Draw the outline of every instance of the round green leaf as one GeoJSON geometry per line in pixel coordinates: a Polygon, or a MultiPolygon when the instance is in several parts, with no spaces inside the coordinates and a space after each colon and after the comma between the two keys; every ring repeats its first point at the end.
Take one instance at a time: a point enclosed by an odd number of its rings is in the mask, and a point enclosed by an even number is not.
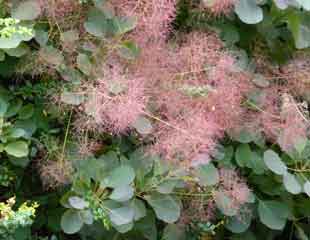
{"type": "Polygon", "coordinates": [[[158,219],[162,220],[165,222],[169,223],[173,223],[177,221],[179,219],[181,210],[179,205],[177,201],[170,196],[168,195],[154,193],[153,195],[147,196],[146,197],[147,202],[151,205],[155,212],[158,219]]]}
{"type": "Polygon", "coordinates": [[[77,196],[73,196],[69,198],[68,201],[70,205],[71,206],[76,209],[82,210],[83,209],[87,208],[89,206],[88,202],[87,202],[83,199],[77,196]]]}
{"type": "Polygon", "coordinates": [[[285,176],[284,174],[283,181],[284,185],[287,191],[293,194],[297,194],[301,193],[302,189],[301,185],[300,184],[297,180],[295,176],[295,175],[288,173],[285,176]]]}
{"type": "Polygon", "coordinates": [[[82,228],[83,224],[83,220],[81,217],[81,216],[78,211],[72,209],[68,209],[63,215],[61,219],[61,227],[63,231],[67,234],[72,234],[76,233],[82,228]]]}
{"type": "Polygon", "coordinates": [[[199,180],[200,185],[205,186],[211,186],[216,185],[219,181],[219,174],[217,168],[211,163],[208,164],[199,166],[198,172],[197,172],[199,180]]]}
{"type": "Polygon", "coordinates": [[[272,150],[266,150],[264,154],[264,161],[267,167],[273,172],[279,175],[285,175],[287,172],[287,167],[283,161],[281,159],[277,153],[272,150]]]}
{"type": "Polygon", "coordinates": [[[132,186],[128,185],[123,185],[118,187],[113,190],[109,198],[116,201],[121,202],[125,202],[129,200],[133,197],[134,194],[134,190],[132,186]]]}
{"type": "Polygon", "coordinates": [[[133,209],[129,207],[122,207],[120,208],[110,209],[109,214],[110,219],[113,225],[119,226],[131,223],[134,219],[135,213],[134,209],[133,209]]]}
{"type": "Polygon", "coordinates": [[[129,155],[129,162],[130,166],[132,166],[135,171],[138,178],[144,178],[145,174],[146,175],[152,170],[154,162],[154,158],[153,157],[146,154],[145,153],[142,149],[138,149],[129,155]]]}
{"type": "Polygon", "coordinates": [[[262,156],[258,153],[254,151],[253,150],[252,155],[250,162],[246,165],[253,170],[255,174],[259,175],[264,173],[266,168],[266,167],[263,160],[262,156]]]}
{"type": "Polygon", "coordinates": [[[268,227],[274,230],[282,230],[285,226],[287,219],[289,215],[289,210],[286,205],[280,202],[274,201],[259,201],[258,210],[259,218],[260,216],[260,221],[268,227]]]}
{"type": "Polygon", "coordinates": [[[239,0],[235,6],[235,12],[238,16],[244,23],[251,24],[256,24],[262,21],[263,19],[263,10],[257,5],[256,0],[239,0]]]}
{"type": "Polygon", "coordinates": [[[98,9],[91,9],[88,14],[88,18],[86,22],[84,23],[84,27],[87,32],[96,37],[103,37],[107,35],[111,34],[112,30],[112,25],[108,20],[110,19],[107,19],[103,12],[98,9]]]}
{"type": "Polygon", "coordinates": [[[28,144],[26,142],[22,141],[15,141],[17,142],[13,142],[6,145],[4,149],[7,153],[13,156],[18,158],[25,157],[29,154],[28,144]]]}
{"type": "Polygon", "coordinates": [[[235,158],[237,163],[240,167],[244,167],[248,165],[248,164],[251,160],[252,156],[252,152],[250,146],[247,144],[241,144],[236,150],[235,154],[235,158]]]}
{"type": "Polygon", "coordinates": [[[122,186],[131,184],[133,181],[135,177],[135,173],[132,167],[128,166],[120,166],[112,171],[110,175],[103,180],[102,183],[103,185],[108,187],[115,188],[122,186]]]}
{"type": "Polygon", "coordinates": [[[37,18],[41,13],[41,8],[39,2],[40,1],[32,0],[26,0],[28,1],[23,1],[19,2],[15,8],[13,8],[12,13],[12,17],[21,20],[33,20],[37,18]]]}

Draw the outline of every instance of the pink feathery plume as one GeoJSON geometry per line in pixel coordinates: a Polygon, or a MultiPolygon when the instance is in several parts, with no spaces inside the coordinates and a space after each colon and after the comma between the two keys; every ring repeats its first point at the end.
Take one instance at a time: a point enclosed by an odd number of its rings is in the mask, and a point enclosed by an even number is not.
{"type": "Polygon", "coordinates": [[[226,196],[230,198],[231,202],[230,208],[234,209],[238,212],[239,212],[242,206],[246,203],[247,203],[251,192],[246,183],[239,175],[235,170],[229,169],[220,169],[219,172],[220,181],[219,184],[219,188],[215,193],[215,199],[220,197],[222,196],[220,192],[224,193],[226,196]]]}
{"type": "Polygon", "coordinates": [[[202,0],[202,4],[204,8],[208,9],[211,13],[211,14],[215,16],[228,15],[231,13],[234,7],[238,0],[202,0]]]}
{"type": "Polygon", "coordinates": [[[143,114],[147,99],[144,92],[143,79],[137,78],[133,76],[127,76],[126,73],[121,71],[122,70],[115,66],[110,69],[105,70],[104,77],[98,81],[98,85],[95,92],[95,96],[92,102],[95,106],[95,113],[94,115],[97,122],[102,124],[104,128],[113,133],[116,134],[124,133],[131,128],[133,123],[143,114]]]}
{"type": "MultiPolygon", "coordinates": [[[[216,140],[223,135],[216,122],[210,118],[202,111],[195,112],[188,109],[184,111],[189,111],[184,118],[174,121],[172,120],[167,123],[170,125],[160,124],[157,130],[157,141],[153,149],[172,161],[183,161],[185,165],[196,165],[203,164],[201,158],[196,158],[201,154],[205,153],[207,154],[211,152],[216,144],[216,140]]],[[[209,159],[204,157],[205,161],[209,161],[209,159]]]]}

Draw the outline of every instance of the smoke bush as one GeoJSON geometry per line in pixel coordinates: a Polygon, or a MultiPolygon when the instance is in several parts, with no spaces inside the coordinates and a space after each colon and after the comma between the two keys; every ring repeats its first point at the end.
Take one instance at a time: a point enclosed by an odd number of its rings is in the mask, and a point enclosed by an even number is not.
{"type": "MultiPolygon", "coordinates": [[[[113,134],[124,134],[133,129],[134,124],[140,116],[147,117],[153,127],[152,136],[153,144],[149,151],[157,153],[173,161],[181,161],[187,166],[194,166],[204,162],[195,161],[200,154],[207,155],[212,154],[214,148],[219,140],[223,138],[225,134],[247,128],[263,133],[270,140],[277,141],[284,150],[288,150],[293,144],[288,140],[296,137],[301,138],[306,136],[307,125],[301,115],[290,106],[284,115],[281,97],[285,91],[289,91],[292,85],[297,84],[293,73],[285,74],[292,80],[281,86],[276,83],[271,82],[267,88],[261,89],[253,84],[253,72],[248,72],[237,67],[235,58],[225,49],[224,44],[215,33],[208,31],[194,31],[177,35],[173,35],[171,24],[176,14],[176,1],[172,0],[148,1],[130,1],[111,0],[111,4],[119,15],[129,17],[134,17],[138,19],[136,28],[124,36],[125,40],[134,40],[141,49],[139,56],[133,60],[127,61],[118,57],[112,50],[96,75],[97,81],[90,91],[92,96],[87,104],[86,109],[93,105],[94,111],[93,116],[97,125],[101,125],[103,129],[113,134]],[[261,91],[263,96],[259,107],[253,111],[243,106],[250,94],[256,91],[261,91]]],[[[215,15],[227,14],[237,1],[214,1],[203,4],[215,15]]],[[[299,66],[303,64],[293,62],[289,64],[299,66]]],[[[292,102],[296,101],[292,95],[292,102]]],[[[266,74],[270,78],[270,73],[266,74]]]]}

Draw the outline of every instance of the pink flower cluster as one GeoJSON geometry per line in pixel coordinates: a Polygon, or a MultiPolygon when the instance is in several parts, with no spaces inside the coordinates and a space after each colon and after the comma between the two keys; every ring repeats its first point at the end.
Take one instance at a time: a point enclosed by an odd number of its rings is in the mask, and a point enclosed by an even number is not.
{"type": "Polygon", "coordinates": [[[197,156],[211,154],[218,140],[224,136],[225,131],[240,123],[243,112],[241,105],[244,95],[249,89],[249,79],[247,74],[236,70],[235,61],[223,48],[223,44],[216,34],[209,32],[193,32],[182,35],[177,39],[170,41],[169,36],[171,29],[170,25],[176,13],[176,0],[126,1],[112,0],[117,12],[128,17],[136,16],[138,20],[138,27],[124,37],[135,40],[141,48],[141,54],[135,61],[125,62],[116,56],[108,58],[104,66],[104,76],[99,76],[95,92],[96,120],[112,133],[117,134],[127,132],[139,116],[143,115],[149,118],[153,125],[154,144],[151,151],[158,153],[168,159],[184,163],[187,167],[204,163],[197,156]],[[124,89],[117,93],[111,92],[111,85],[124,89]]]}
{"type": "Polygon", "coordinates": [[[273,141],[278,143],[282,149],[287,152],[291,152],[298,143],[306,139],[309,132],[309,122],[306,118],[306,114],[305,114],[303,109],[301,105],[296,103],[295,99],[288,93],[286,88],[282,89],[277,88],[272,90],[272,88],[267,91],[269,96],[265,98],[264,110],[259,116],[263,127],[263,131],[268,138],[273,141]]]}
{"type": "Polygon", "coordinates": [[[125,72],[123,72],[119,66],[110,66],[110,68],[106,68],[104,72],[104,77],[98,80],[98,84],[93,95],[94,96],[89,103],[95,107],[94,115],[96,122],[101,124],[108,130],[115,134],[123,133],[127,131],[144,111],[147,99],[144,92],[145,91],[142,79],[138,78],[128,78],[125,72]]]}
{"type": "Polygon", "coordinates": [[[226,194],[224,195],[230,199],[230,204],[229,208],[232,209],[236,210],[237,214],[241,209],[249,200],[250,194],[250,190],[247,185],[246,183],[239,175],[235,170],[229,169],[220,169],[219,173],[220,179],[219,188],[215,191],[214,195],[215,197],[215,201],[221,201],[221,199],[217,199],[222,197],[221,193],[226,194]]]}
{"type": "Polygon", "coordinates": [[[111,0],[112,5],[115,6],[120,15],[130,17],[136,17],[138,21],[138,25],[133,33],[130,34],[131,39],[133,39],[141,46],[145,46],[149,41],[156,42],[164,40],[167,36],[170,30],[170,24],[173,20],[176,14],[176,8],[177,0],[124,0],[111,0]]]}
{"type": "MultiPolygon", "coordinates": [[[[307,125],[299,111],[294,99],[290,98],[289,104],[283,104],[282,94],[289,90],[289,86],[279,86],[272,84],[264,90],[253,85],[253,75],[236,67],[235,60],[225,49],[224,45],[217,35],[211,32],[196,31],[181,34],[176,37],[172,35],[171,22],[176,14],[176,0],[143,0],[139,1],[131,0],[111,0],[117,14],[124,16],[138,18],[138,24],[135,30],[127,34],[123,38],[134,40],[141,48],[141,52],[138,58],[132,61],[126,61],[113,52],[109,54],[103,65],[103,73],[98,76],[92,101],[95,108],[94,116],[97,122],[113,134],[119,134],[126,133],[133,128],[135,122],[141,116],[147,117],[153,126],[152,137],[154,143],[150,150],[174,161],[181,162],[186,166],[193,166],[209,162],[209,157],[218,141],[226,134],[245,127],[253,128],[257,132],[263,132],[268,138],[278,142],[284,150],[288,150],[293,144],[290,140],[302,138],[306,136],[307,125]],[[242,105],[253,90],[258,90],[262,92],[262,101],[255,111],[250,110],[242,105]]],[[[213,1],[213,9],[218,12],[234,5],[237,1],[213,1]]]]}
{"type": "Polygon", "coordinates": [[[202,0],[202,3],[203,7],[207,9],[215,16],[227,15],[230,14],[234,7],[237,2],[237,0],[202,0]]]}

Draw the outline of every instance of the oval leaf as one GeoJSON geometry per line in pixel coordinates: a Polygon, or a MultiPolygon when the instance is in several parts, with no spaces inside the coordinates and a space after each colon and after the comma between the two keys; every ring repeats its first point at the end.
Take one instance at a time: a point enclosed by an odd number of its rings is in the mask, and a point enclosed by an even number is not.
{"type": "Polygon", "coordinates": [[[78,211],[72,209],[68,209],[63,215],[61,219],[61,226],[63,231],[68,234],[72,234],[76,233],[81,229],[83,225],[83,221],[78,211]]]}
{"type": "Polygon", "coordinates": [[[258,212],[260,220],[260,221],[268,227],[274,230],[282,230],[285,226],[287,219],[289,215],[289,211],[286,205],[280,202],[274,201],[260,201],[258,207],[258,212]]]}
{"type": "Polygon", "coordinates": [[[281,159],[277,153],[271,150],[267,150],[264,154],[264,161],[267,167],[273,172],[279,175],[285,175],[287,172],[287,168],[285,164],[281,159]]]}
{"type": "Polygon", "coordinates": [[[158,218],[168,223],[173,223],[177,221],[179,219],[181,210],[179,205],[178,202],[168,195],[158,194],[153,194],[151,195],[146,197],[147,202],[151,205],[155,212],[158,218]]]}
{"type": "Polygon", "coordinates": [[[236,150],[235,154],[235,158],[237,163],[240,167],[244,167],[248,165],[250,163],[252,156],[252,152],[250,146],[247,144],[241,144],[236,150]]]}
{"type": "Polygon", "coordinates": [[[73,208],[81,210],[87,208],[89,204],[83,199],[77,196],[73,196],[68,199],[69,204],[73,207],[73,208]]]}
{"type": "Polygon", "coordinates": [[[29,154],[28,144],[26,142],[22,141],[17,141],[15,142],[9,143],[9,144],[5,146],[4,150],[9,154],[13,156],[18,158],[25,157],[29,154]]]}
{"type": "Polygon", "coordinates": [[[123,185],[125,186],[121,186],[114,189],[109,198],[116,201],[120,202],[124,202],[129,200],[133,197],[134,193],[134,190],[132,186],[128,185],[123,185]]]}
{"type": "Polygon", "coordinates": [[[208,163],[210,164],[202,165],[200,166],[198,170],[198,176],[200,185],[205,186],[211,186],[216,185],[219,181],[219,174],[217,168],[216,169],[212,163],[208,163]]]}
{"type": "Polygon", "coordinates": [[[257,5],[256,0],[239,0],[236,5],[235,8],[235,12],[238,16],[244,23],[251,24],[256,24],[262,21],[263,19],[263,10],[257,5]]]}
{"type": "Polygon", "coordinates": [[[110,209],[109,216],[111,221],[113,225],[119,226],[131,223],[134,219],[135,213],[134,209],[133,209],[129,207],[122,207],[120,208],[110,209]]]}
{"type": "Polygon", "coordinates": [[[112,171],[110,175],[103,180],[102,183],[103,185],[108,187],[115,188],[128,185],[132,183],[135,177],[135,173],[132,167],[128,166],[120,166],[112,171]]]}
{"type": "Polygon", "coordinates": [[[284,175],[283,180],[284,185],[287,191],[293,194],[297,194],[301,193],[302,189],[301,185],[300,184],[297,180],[296,178],[293,174],[287,173],[288,174],[284,175]]]}

